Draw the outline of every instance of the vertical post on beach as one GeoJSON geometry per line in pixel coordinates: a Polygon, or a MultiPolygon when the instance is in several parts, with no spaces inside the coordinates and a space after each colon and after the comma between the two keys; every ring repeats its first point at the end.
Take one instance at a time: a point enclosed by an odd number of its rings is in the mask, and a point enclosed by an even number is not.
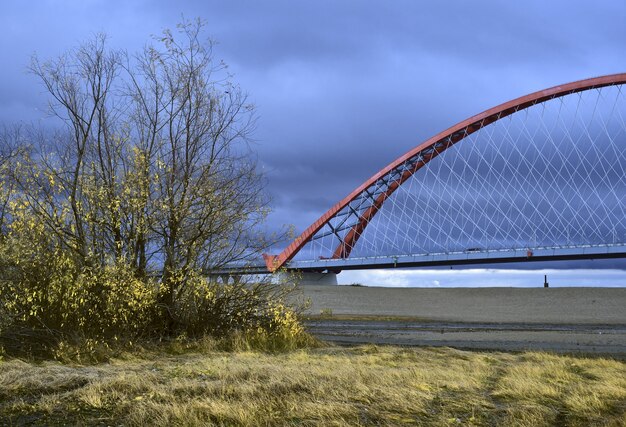
{"type": "Polygon", "coordinates": [[[544,288],[548,288],[549,286],[549,284],[547,280],[547,275],[544,275],[544,288]]]}

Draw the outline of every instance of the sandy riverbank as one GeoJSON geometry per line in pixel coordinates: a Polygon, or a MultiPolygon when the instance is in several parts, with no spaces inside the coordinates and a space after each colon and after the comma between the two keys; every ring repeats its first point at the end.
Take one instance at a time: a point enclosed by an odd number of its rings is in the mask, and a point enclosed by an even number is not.
{"type": "Polygon", "coordinates": [[[395,288],[340,286],[304,286],[303,293],[312,300],[309,314],[319,314],[321,310],[330,310],[335,314],[399,316],[414,317],[440,321],[505,323],[509,322],[575,324],[579,323],[592,324],[626,324],[626,288],[448,288],[444,289],[430,288],[395,288]]]}
{"type": "Polygon", "coordinates": [[[311,331],[322,338],[347,343],[359,343],[368,342],[386,344],[419,345],[441,345],[465,348],[512,350],[545,350],[561,352],[600,353],[626,357],[626,288],[455,288],[451,289],[354,287],[348,286],[307,286],[302,290],[312,304],[307,314],[315,316],[322,312],[333,315],[308,324],[311,331]],[[402,321],[395,319],[381,320],[380,316],[406,319],[402,321]]]}

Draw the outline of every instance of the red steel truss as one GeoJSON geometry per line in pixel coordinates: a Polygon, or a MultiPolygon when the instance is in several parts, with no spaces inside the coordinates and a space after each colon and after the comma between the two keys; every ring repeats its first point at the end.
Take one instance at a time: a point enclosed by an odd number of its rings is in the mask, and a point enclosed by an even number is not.
{"type": "Polygon", "coordinates": [[[331,256],[335,259],[348,258],[357,241],[369,223],[389,197],[418,170],[442,152],[471,134],[494,122],[519,111],[552,99],[587,90],[626,83],[626,73],[617,74],[587,79],[557,86],[530,94],[507,102],[469,118],[434,136],[406,153],[379,171],[331,208],[312,224],[286,248],[278,255],[263,254],[266,265],[270,271],[276,271],[288,262],[312,239],[319,230],[355,199],[362,196],[365,191],[377,182],[383,182],[386,188],[376,196],[360,216],[357,222],[345,235],[331,256]]]}

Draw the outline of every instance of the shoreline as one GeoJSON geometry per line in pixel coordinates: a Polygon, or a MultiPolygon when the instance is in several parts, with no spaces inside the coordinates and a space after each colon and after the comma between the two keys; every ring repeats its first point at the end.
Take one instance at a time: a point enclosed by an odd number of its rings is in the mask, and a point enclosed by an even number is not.
{"type": "Polygon", "coordinates": [[[310,332],[321,339],[347,345],[369,343],[414,346],[448,346],[463,349],[516,351],[533,350],[583,354],[605,354],[625,359],[626,353],[626,288],[400,288],[341,286],[307,286],[302,288],[303,294],[310,299],[311,305],[305,313],[305,324],[310,332]]]}
{"type": "Polygon", "coordinates": [[[300,287],[302,294],[311,300],[311,306],[305,314],[314,315],[329,311],[340,315],[410,317],[440,321],[481,322],[503,323],[512,322],[534,323],[593,324],[626,324],[626,288],[506,288],[502,287],[482,288],[399,288],[352,286],[321,286],[311,285],[300,287]]]}

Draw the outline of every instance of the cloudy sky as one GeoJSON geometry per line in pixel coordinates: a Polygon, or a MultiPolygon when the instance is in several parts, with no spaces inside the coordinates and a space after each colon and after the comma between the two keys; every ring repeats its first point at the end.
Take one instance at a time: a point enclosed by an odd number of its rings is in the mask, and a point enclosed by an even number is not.
{"type": "MultiPolygon", "coordinates": [[[[41,85],[25,69],[35,51],[41,58],[55,57],[99,31],[107,32],[112,46],[136,51],[165,27],[173,28],[183,17],[205,19],[209,35],[219,42],[215,51],[258,107],[259,119],[255,147],[267,177],[273,200],[272,226],[291,223],[300,231],[377,170],[435,133],[489,107],[537,90],[578,79],[626,71],[626,4],[623,0],[587,1],[437,1],[247,0],[218,1],[206,0],[153,1],[141,0],[43,0],[35,2],[4,0],[0,1],[0,27],[4,33],[0,40],[0,123],[20,121],[35,122],[45,116],[45,99],[41,85]]],[[[606,279],[586,269],[591,282],[626,284],[626,275],[606,279]]],[[[438,285],[421,279],[424,272],[404,274],[402,284],[438,285]]],[[[502,283],[509,283],[529,273],[501,270],[502,283]]],[[[485,276],[472,272],[472,284],[484,283],[485,276]]],[[[539,270],[527,283],[535,283],[539,270]]]]}

